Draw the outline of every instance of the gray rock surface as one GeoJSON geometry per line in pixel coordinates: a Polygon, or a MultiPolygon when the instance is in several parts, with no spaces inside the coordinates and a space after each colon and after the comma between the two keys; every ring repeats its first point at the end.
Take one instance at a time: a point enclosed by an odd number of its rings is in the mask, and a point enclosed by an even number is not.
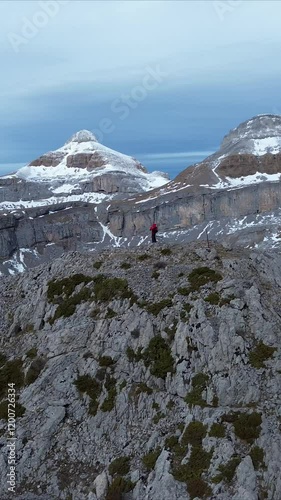
{"type": "MultiPolygon", "coordinates": [[[[0,370],[0,390],[5,392],[7,374],[17,380],[17,394],[21,406],[17,408],[17,484],[16,499],[108,500],[118,493],[118,480],[127,500],[150,500],[202,498],[226,500],[257,500],[266,496],[270,500],[280,500],[280,485],[281,323],[280,311],[281,289],[281,258],[278,252],[265,253],[238,248],[231,251],[213,243],[210,253],[200,242],[187,245],[155,246],[145,249],[109,249],[87,255],[73,252],[17,276],[0,278],[0,353],[4,356],[0,370]],[[111,465],[114,459],[129,456],[129,467],[125,466],[111,465]],[[76,285],[70,286],[76,274],[85,276],[76,278],[76,285]],[[18,359],[18,368],[7,363],[18,359]],[[127,280],[129,293],[124,282],[118,282],[116,278],[127,280]],[[105,281],[100,274],[116,281],[105,281]],[[200,281],[191,281],[195,274],[200,281]],[[69,276],[69,281],[59,282],[69,276]]],[[[0,499],[10,499],[6,486],[7,462],[7,422],[0,418],[0,499]]],[[[2,391],[1,416],[5,415],[7,405],[2,391]]]]}

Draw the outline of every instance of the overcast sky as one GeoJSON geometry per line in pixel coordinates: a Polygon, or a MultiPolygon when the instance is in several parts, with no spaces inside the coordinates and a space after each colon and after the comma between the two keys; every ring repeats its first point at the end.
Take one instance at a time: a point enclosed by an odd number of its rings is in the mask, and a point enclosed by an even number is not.
{"type": "Polygon", "coordinates": [[[1,68],[0,91],[0,164],[27,162],[45,152],[59,147],[77,130],[88,129],[96,133],[99,140],[108,146],[141,159],[151,169],[165,169],[172,176],[197,157],[194,152],[208,152],[216,149],[227,132],[242,121],[261,113],[281,113],[280,91],[281,85],[280,49],[281,35],[281,1],[226,0],[218,1],[70,1],[46,0],[40,1],[0,1],[0,48],[1,68]]]}

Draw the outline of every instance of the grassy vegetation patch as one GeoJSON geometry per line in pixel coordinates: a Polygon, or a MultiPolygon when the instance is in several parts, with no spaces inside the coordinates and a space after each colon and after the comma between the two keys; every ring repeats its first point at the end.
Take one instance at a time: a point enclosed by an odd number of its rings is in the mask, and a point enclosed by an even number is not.
{"type": "Polygon", "coordinates": [[[255,368],[259,369],[260,368],[264,368],[265,366],[264,362],[271,358],[276,350],[277,350],[277,348],[268,346],[266,345],[261,341],[260,341],[252,352],[249,353],[249,361],[251,365],[255,368]]]}
{"type": "Polygon", "coordinates": [[[14,383],[17,389],[23,387],[24,383],[24,374],[22,366],[23,364],[20,359],[13,359],[15,360],[7,361],[4,365],[0,370],[0,399],[6,396],[7,392],[8,383],[14,383]]]}
{"type": "Polygon", "coordinates": [[[106,381],[104,385],[108,392],[106,398],[103,402],[100,408],[102,412],[109,412],[113,410],[114,409],[117,395],[116,383],[116,379],[115,378],[108,375],[106,379],[106,381]]]}
{"type": "Polygon", "coordinates": [[[98,399],[101,393],[102,388],[100,382],[91,376],[86,374],[78,377],[74,384],[77,388],[79,392],[87,394],[91,398],[89,406],[89,413],[94,416],[97,412],[98,408],[98,399]]]}
{"type": "Polygon", "coordinates": [[[211,292],[205,299],[205,301],[208,302],[213,305],[219,305],[220,301],[220,295],[216,292],[211,292]]]}
{"type": "Polygon", "coordinates": [[[139,256],[138,255],[138,260],[141,261],[141,262],[151,258],[151,256],[147,254],[143,254],[139,256]]]}
{"type": "Polygon", "coordinates": [[[208,498],[212,495],[212,491],[208,483],[201,478],[192,478],[188,481],[187,485],[187,489],[190,496],[190,499],[199,498],[208,498]]]}
{"type": "Polygon", "coordinates": [[[235,295],[231,295],[225,298],[222,298],[219,293],[215,292],[211,293],[205,298],[205,301],[210,303],[212,305],[219,305],[220,307],[224,305],[228,305],[231,301],[231,300],[235,299],[235,295]]]}
{"type": "Polygon", "coordinates": [[[32,348],[28,351],[26,352],[26,356],[31,359],[33,359],[37,357],[37,349],[34,347],[32,348]]]}
{"type": "Polygon", "coordinates": [[[86,276],[82,274],[76,274],[74,275],[60,280],[52,279],[48,284],[47,297],[49,301],[55,304],[58,303],[59,297],[63,296],[69,298],[74,292],[76,287],[82,283],[86,284],[92,282],[93,278],[86,276]]]}
{"type": "Polygon", "coordinates": [[[250,456],[252,460],[254,467],[256,470],[260,468],[264,468],[265,467],[264,460],[264,452],[262,448],[258,446],[254,446],[251,450],[250,452],[250,456]]]}
{"type": "Polygon", "coordinates": [[[98,270],[99,270],[103,263],[102,261],[96,261],[93,265],[93,267],[98,270]]]}
{"type": "Polygon", "coordinates": [[[176,480],[187,483],[195,478],[200,479],[203,472],[209,469],[210,463],[213,453],[213,449],[209,452],[205,451],[201,446],[196,446],[192,448],[190,457],[188,463],[174,466],[172,470],[174,476],[176,480]]]}
{"type": "Polygon", "coordinates": [[[158,378],[165,379],[168,372],[174,373],[174,360],[172,356],[170,347],[164,339],[159,335],[157,335],[151,339],[149,343],[142,356],[145,366],[149,366],[151,374],[158,378]]]}
{"type": "Polygon", "coordinates": [[[86,302],[90,300],[92,295],[92,291],[88,288],[83,288],[81,291],[75,294],[70,297],[67,296],[58,306],[53,317],[48,321],[51,325],[58,319],[62,317],[66,318],[72,316],[76,310],[76,306],[82,303],[82,302],[86,302]]]}
{"type": "Polygon", "coordinates": [[[174,435],[173,435],[166,438],[165,443],[165,448],[171,451],[172,451],[177,447],[179,443],[179,439],[178,436],[174,435]]]}
{"type": "Polygon", "coordinates": [[[262,418],[260,413],[256,412],[248,413],[234,412],[236,413],[225,414],[221,417],[222,421],[227,422],[233,424],[236,436],[245,441],[251,443],[258,438],[260,434],[262,418]]]}
{"type": "Polygon", "coordinates": [[[108,356],[100,356],[98,360],[100,366],[103,367],[109,367],[116,363],[115,362],[112,357],[108,356]]]}
{"type": "Polygon", "coordinates": [[[117,316],[117,313],[112,309],[108,307],[107,309],[107,313],[105,318],[107,319],[111,319],[117,316]]]}
{"type": "Polygon", "coordinates": [[[187,395],[185,398],[185,403],[186,401],[189,405],[190,406],[197,405],[203,407],[207,406],[207,404],[205,400],[203,400],[202,396],[202,392],[206,389],[208,380],[209,379],[208,375],[207,375],[203,373],[198,373],[193,377],[192,382],[192,390],[187,395]]]}
{"type": "Polygon", "coordinates": [[[38,357],[33,360],[26,374],[25,378],[25,382],[28,386],[29,385],[35,382],[39,376],[46,364],[46,360],[42,357],[38,357]]]}
{"type": "Polygon", "coordinates": [[[215,483],[219,483],[223,481],[230,483],[233,479],[237,468],[241,461],[241,458],[237,456],[238,457],[234,457],[228,461],[225,465],[220,465],[218,469],[221,472],[216,476],[211,480],[215,483]]]}
{"type": "Polygon", "coordinates": [[[106,495],[105,500],[123,500],[124,498],[124,494],[130,492],[134,487],[134,483],[128,479],[121,477],[123,476],[118,476],[113,479],[113,480],[109,487],[106,495]]]}
{"type": "Polygon", "coordinates": [[[164,309],[168,307],[172,307],[173,305],[173,303],[171,299],[163,299],[163,300],[157,303],[148,304],[146,308],[148,312],[156,316],[164,309]]]}
{"type": "Polygon", "coordinates": [[[243,413],[239,415],[237,419],[234,423],[235,434],[241,439],[251,443],[258,438],[260,434],[262,418],[260,413],[254,412],[250,414],[243,413]]]}
{"type": "Polygon", "coordinates": [[[96,300],[102,302],[108,302],[111,300],[119,298],[120,299],[124,299],[128,298],[131,299],[135,298],[133,292],[129,289],[127,280],[125,279],[113,277],[107,277],[101,274],[93,278],[94,284],[94,292],[96,300]]]}
{"type": "Polygon", "coordinates": [[[145,383],[141,382],[142,383],[137,384],[135,392],[136,395],[138,395],[142,393],[147,393],[145,394],[151,395],[153,393],[153,389],[149,387],[145,383]]]}
{"type": "Polygon", "coordinates": [[[109,472],[111,476],[118,474],[118,475],[122,476],[127,475],[130,469],[130,457],[126,456],[122,456],[113,460],[109,466],[109,472]]]}
{"type": "Polygon", "coordinates": [[[160,273],[156,271],[154,271],[151,276],[153,279],[158,279],[160,275],[160,273]]]}
{"type": "Polygon", "coordinates": [[[0,368],[5,364],[7,360],[7,356],[5,354],[1,353],[0,354],[0,368]]]}
{"type": "Polygon", "coordinates": [[[127,262],[123,262],[122,264],[121,262],[120,268],[123,269],[127,270],[127,269],[131,268],[131,264],[127,262]]]}
{"type": "Polygon", "coordinates": [[[210,437],[223,438],[225,437],[225,428],[223,424],[219,423],[213,423],[210,429],[209,434],[210,437]]]}
{"type": "Polygon", "coordinates": [[[146,468],[146,469],[150,471],[154,469],[156,462],[161,452],[161,448],[159,447],[143,456],[142,460],[143,464],[146,468]]]}
{"type": "Polygon", "coordinates": [[[158,412],[153,418],[153,422],[154,424],[158,424],[161,419],[165,418],[166,415],[162,412],[158,412]]]}
{"type": "Polygon", "coordinates": [[[137,351],[135,351],[130,347],[129,346],[126,350],[126,354],[128,358],[129,362],[138,362],[142,360],[142,349],[140,346],[137,351]]]}
{"type": "Polygon", "coordinates": [[[204,285],[210,282],[216,283],[221,280],[223,279],[222,275],[216,271],[207,267],[200,267],[195,269],[190,273],[188,277],[190,285],[191,291],[195,291],[198,290],[204,285]]]}
{"type": "Polygon", "coordinates": [[[172,254],[172,253],[171,249],[167,248],[165,249],[163,249],[159,252],[163,255],[168,256],[172,254]]]}
{"type": "Polygon", "coordinates": [[[190,444],[194,446],[198,446],[202,444],[203,439],[206,435],[207,431],[207,427],[203,425],[200,421],[192,421],[187,427],[182,437],[181,442],[182,445],[186,445],[190,444]]]}

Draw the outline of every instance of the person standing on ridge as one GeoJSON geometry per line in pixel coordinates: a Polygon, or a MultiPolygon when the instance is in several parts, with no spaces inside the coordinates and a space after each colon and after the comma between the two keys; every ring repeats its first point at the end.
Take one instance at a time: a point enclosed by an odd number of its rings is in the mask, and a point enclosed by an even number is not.
{"type": "Polygon", "coordinates": [[[156,223],[153,223],[151,227],[150,228],[151,233],[152,237],[152,243],[156,243],[156,234],[158,231],[158,229],[156,223]]]}

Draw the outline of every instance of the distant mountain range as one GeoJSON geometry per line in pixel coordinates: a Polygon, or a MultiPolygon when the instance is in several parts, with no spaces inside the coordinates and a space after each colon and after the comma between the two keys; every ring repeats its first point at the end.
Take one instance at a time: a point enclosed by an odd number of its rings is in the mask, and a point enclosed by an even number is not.
{"type": "Polygon", "coordinates": [[[281,236],[281,115],[259,115],[241,124],[224,137],[220,149],[214,154],[180,173],[174,180],[170,181],[165,173],[158,172],[148,173],[144,166],[135,159],[114,151],[98,143],[90,131],[78,131],[63,147],[43,155],[13,174],[0,178],[0,273],[13,273],[51,259],[68,250],[89,251],[107,246],[131,246],[145,244],[149,241],[149,225],[156,220],[159,226],[159,239],[163,242],[185,242],[208,237],[230,246],[237,245],[266,248],[279,247],[281,236]]]}

